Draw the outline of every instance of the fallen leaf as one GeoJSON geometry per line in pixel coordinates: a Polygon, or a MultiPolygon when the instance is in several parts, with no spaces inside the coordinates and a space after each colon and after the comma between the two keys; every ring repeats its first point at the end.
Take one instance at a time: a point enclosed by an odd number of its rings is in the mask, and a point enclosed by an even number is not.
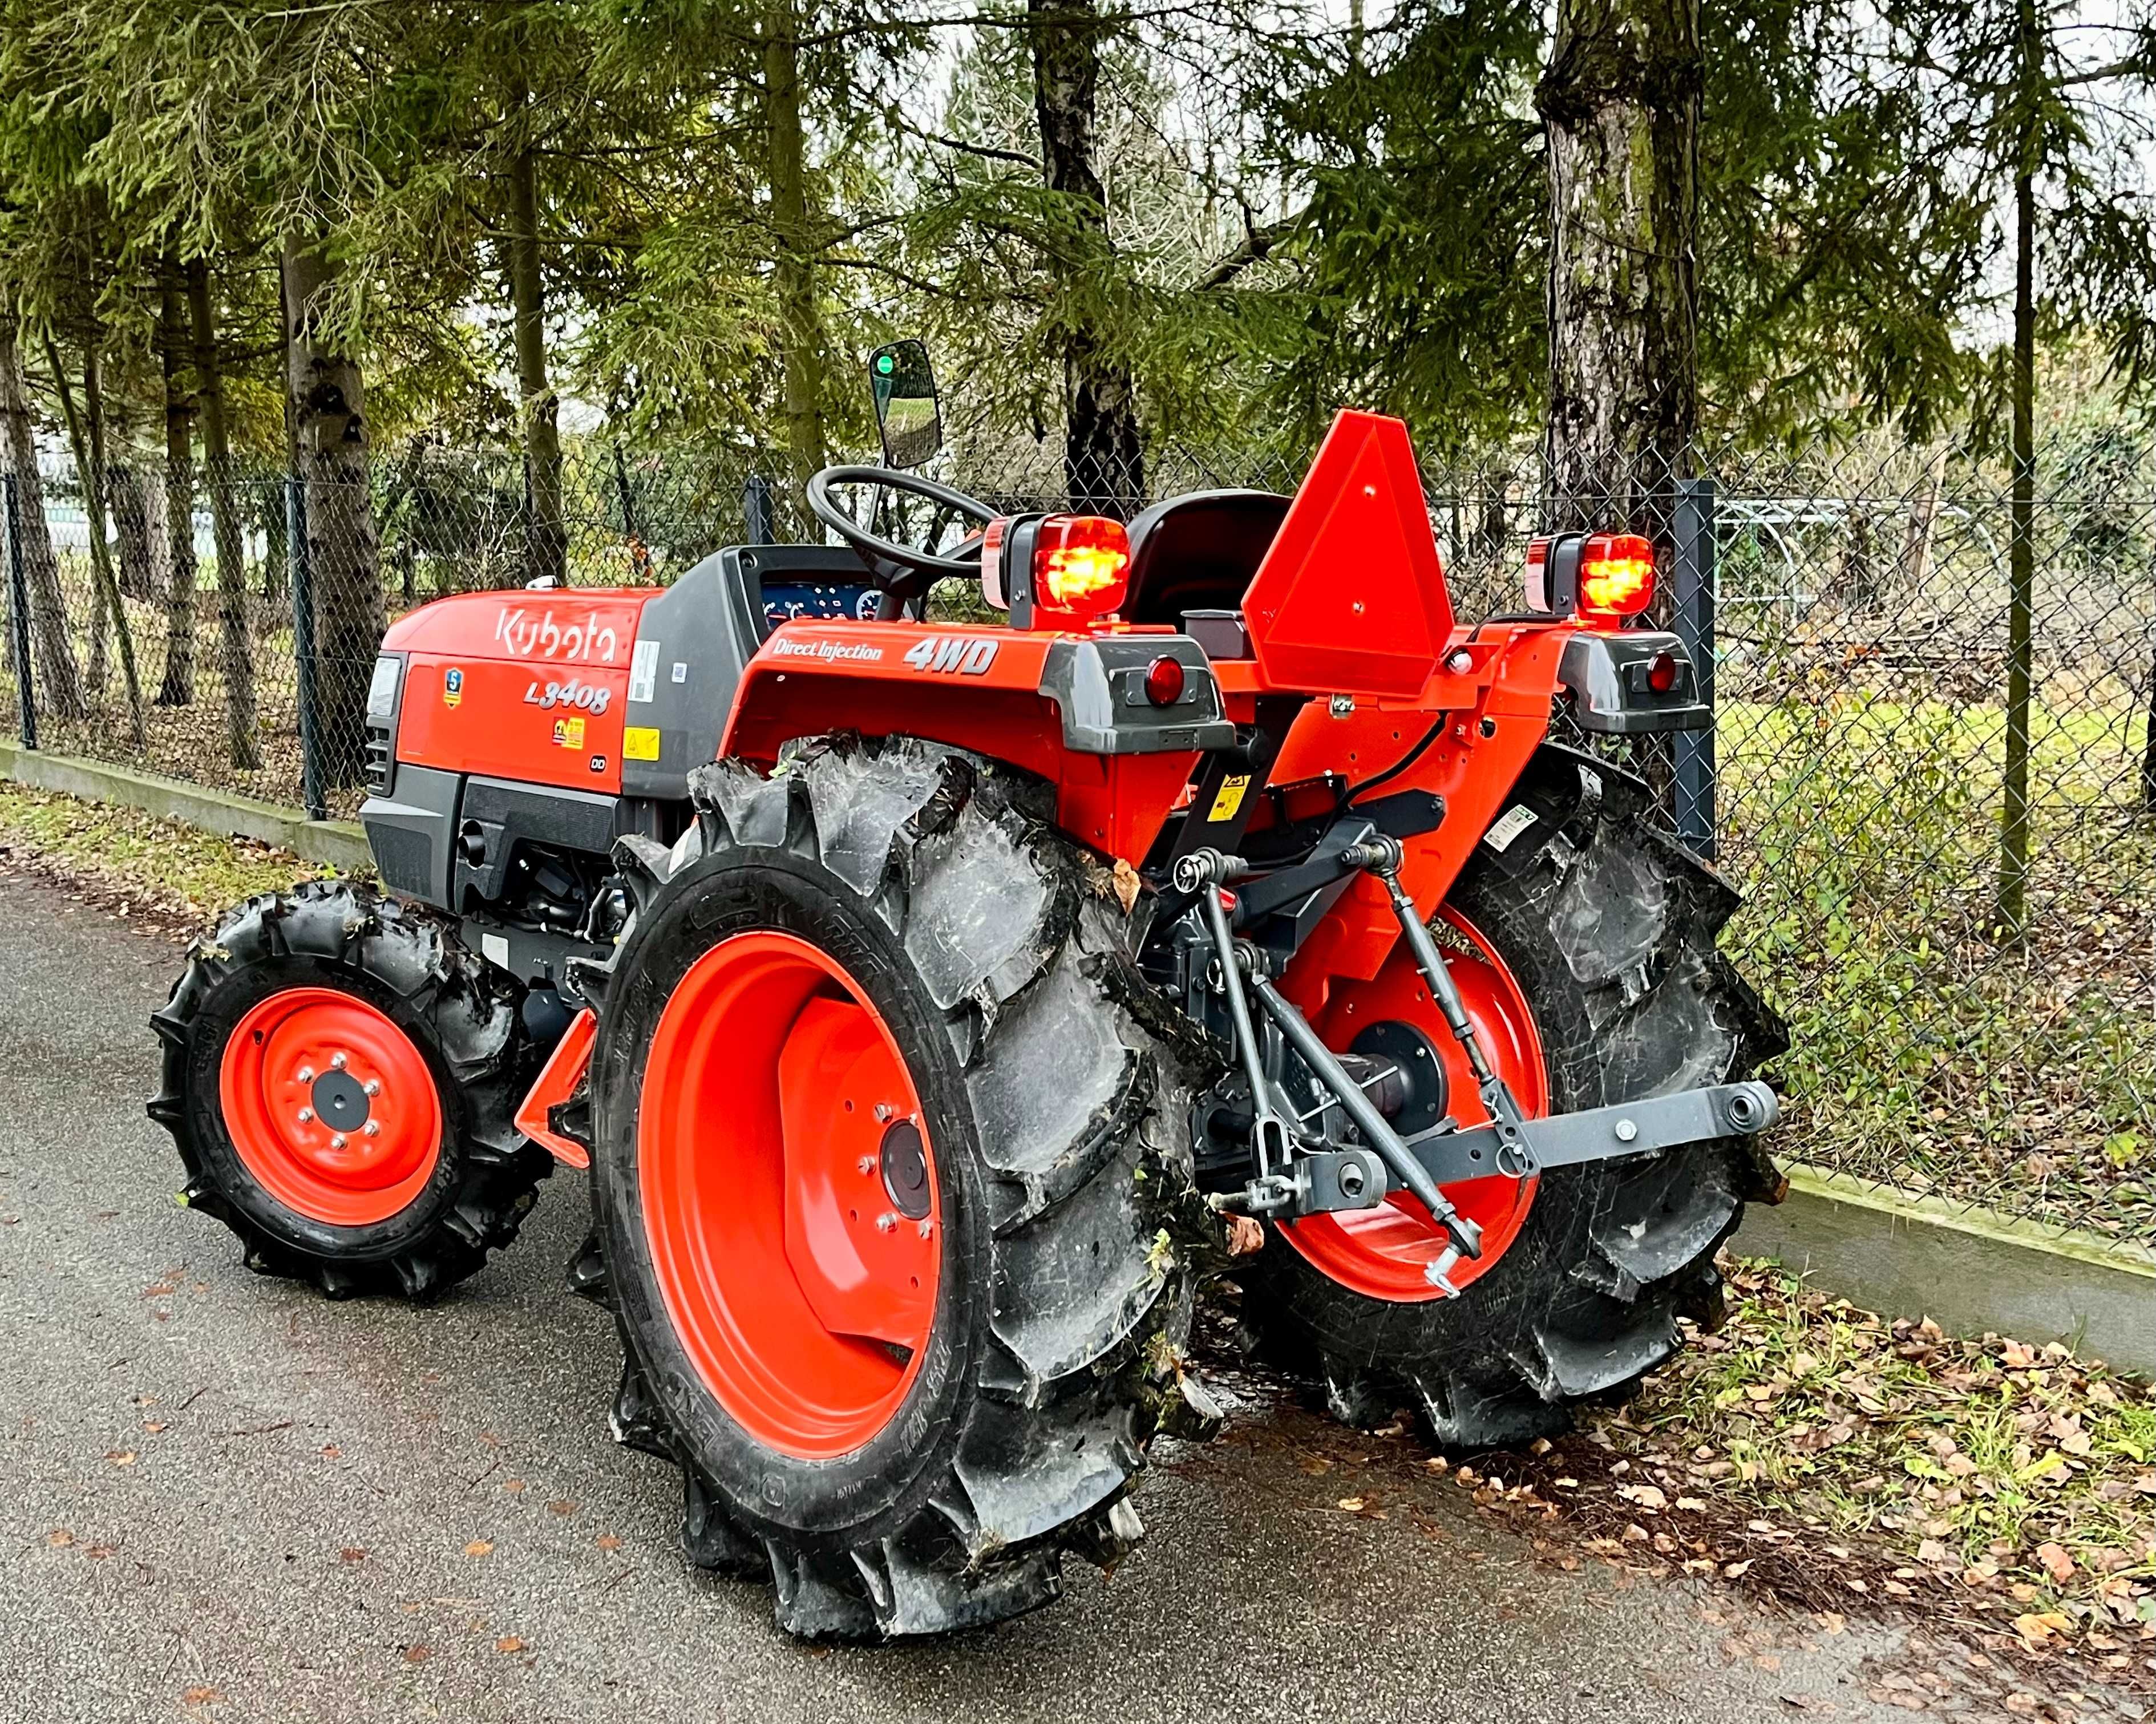
{"type": "Polygon", "coordinates": [[[2062,1546],[2054,1542],[2047,1542],[2038,1545],[2035,1554],[2040,1562],[2055,1582],[2063,1584],[2073,1578],[2076,1568],[2075,1559],[2062,1546]]]}
{"type": "Polygon", "coordinates": [[[620,1548],[624,1541],[618,1536],[608,1533],[598,1536],[595,1541],[597,1547],[603,1550],[613,1551],[620,1548]]]}
{"type": "Polygon", "coordinates": [[[1254,1255],[1262,1249],[1265,1241],[1263,1225],[1256,1219],[1247,1215],[1231,1214],[1224,1217],[1226,1251],[1230,1257],[1254,1255]]]}
{"type": "Polygon", "coordinates": [[[1727,1578],[1738,1578],[1748,1573],[1753,1565],[1753,1558],[1728,1563],[1722,1570],[1723,1576],[1727,1578]]]}
{"type": "Polygon", "coordinates": [[[1341,1498],[1336,1506],[1341,1509],[1351,1512],[1360,1511],[1365,1506],[1365,1499],[1358,1496],[1341,1498]]]}
{"type": "Polygon", "coordinates": [[[430,1648],[424,1644],[411,1644],[402,1649],[402,1655],[406,1662],[415,1665],[424,1662],[430,1656],[430,1648]]]}
{"type": "Polygon", "coordinates": [[[2013,1627],[2030,1647],[2041,1647],[2071,1627],[2068,1619],[2055,1612],[2045,1613],[2026,1613],[2015,1618],[2013,1627]]]}
{"type": "Polygon", "coordinates": [[[198,1706],[218,1703],[223,1698],[219,1691],[212,1686],[203,1686],[187,1688],[182,1696],[183,1705],[198,1706]]]}
{"type": "Polygon", "coordinates": [[[477,1539],[468,1543],[465,1548],[465,1554],[473,1557],[483,1557],[490,1554],[494,1547],[492,1541],[477,1539]]]}
{"type": "Polygon", "coordinates": [[[1137,872],[1126,859],[1118,856],[1116,860],[1112,874],[1112,885],[1115,895],[1127,916],[1132,911],[1139,895],[1141,888],[1141,878],[1137,872]]]}
{"type": "Polygon", "coordinates": [[[339,1558],[341,1562],[347,1565],[358,1563],[365,1560],[368,1552],[363,1547],[348,1547],[341,1550],[339,1558]]]}
{"type": "Polygon", "coordinates": [[[1625,1484],[1616,1486],[1616,1493],[1620,1497],[1650,1511],[1658,1511],[1666,1507],[1668,1498],[1660,1488],[1650,1484],[1625,1484]]]}
{"type": "Polygon", "coordinates": [[[495,1650],[501,1654],[514,1654],[526,1650],[526,1643],[520,1638],[513,1635],[499,1638],[495,1643],[495,1650]]]}
{"type": "Polygon", "coordinates": [[[145,1432],[153,1434],[162,1433],[167,1427],[167,1423],[163,1421],[145,1421],[143,1426],[145,1432]]]}
{"type": "Polygon", "coordinates": [[[131,1449],[116,1449],[107,1452],[105,1458],[107,1461],[117,1466],[126,1467],[134,1465],[137,1459],[136,1452],[131,1449]]]}
{"type": "Polygon", "coordinates": [[[549,1511],[559,1516],[567,1516],[576,1512],[578,1506],[572,1500],[554,1500],[546,1504],[549,1511]]]}
{"type": "Polygon", "coordinates": [[[74,1543],[74,1537],[70,1531],[64,1529],[57,1529],[48,1534],[47,1542],[51,1547],[66,1547],[74,1543]]]}

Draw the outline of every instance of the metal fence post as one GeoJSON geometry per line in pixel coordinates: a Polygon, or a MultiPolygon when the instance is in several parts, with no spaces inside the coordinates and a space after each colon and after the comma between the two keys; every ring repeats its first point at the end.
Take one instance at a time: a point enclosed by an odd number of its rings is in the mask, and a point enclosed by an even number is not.
{"type": "Polygon", "coordinates": [[[744,542],[751,546],[775,543],[772,492],[767,480],[760,474],[752,473],[744,480],[742,493],[744,542]]]}
{"type": "MultiPolygon", "coordinates": [[[[1673,536],[1675,553],[1673,628],[1694,664],[1701,700],[1712,709],[1715,701],[1715,483],[1710,477],[1679,480],[1673,536]]],[[[1687,847],[1706,859],[1714,859],[1717,846],[1716,729],[1712,726],[1702,730],[1676,732],[1674,741],[1675,817],[1678,836],[1687,847]]]]}
{"type": "Polygon", "coordinates": [[[307,541],[304,484],[296,474],[286,479],[285,508],[290,582],[294,609],[295,676],[298,729],[301,752],[303,804],[311,818],[326,819],[328,813],[322,781],[317,730],[316,645],[311,597],[311,554],[307,541]]]}
{"type": "Polygon", "coordinates": [[[38,748],[26,572],[22,552],[18,476],[11,472],[0,476],[0,485],[4,485],[4,516],[12,649],[18,687],[19,738],[21,747],[33,751],[38,748]]]}

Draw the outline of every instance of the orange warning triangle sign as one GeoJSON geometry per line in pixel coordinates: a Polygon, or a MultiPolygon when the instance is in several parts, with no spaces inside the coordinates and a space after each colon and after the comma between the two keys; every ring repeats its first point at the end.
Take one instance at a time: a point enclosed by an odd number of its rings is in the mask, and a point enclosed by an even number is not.
{"type": "Polygon", "coordinates": [[[1403,421],[1348,410],[1335,421],[1245,597],[1245,621],[1264,677],[1275,686],[1412,699],[1434,671],[1452,626],[1452,613],[1416,464],[1403,421]]]}

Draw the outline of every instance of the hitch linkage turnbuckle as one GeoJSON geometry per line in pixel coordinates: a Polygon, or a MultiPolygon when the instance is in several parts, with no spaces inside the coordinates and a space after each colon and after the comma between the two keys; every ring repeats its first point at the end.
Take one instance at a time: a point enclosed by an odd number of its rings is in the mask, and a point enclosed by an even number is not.
{"type": "Polygon", "coordinates": [[[1771,1089],[1757,1080],[1727,1084],[1539,1119],[1529,1119],[1484,1048],[1445,959],[1398,876],[1404,853],[1397,838],[1375,834],[1347,847],[1338,856],[1343,868],[1370,873],[1383,884],[1413,961],[1465,1056],[1490,1123],[1463,1130],[1450,1119],[1404,1139],[1296,1008],[1276,988],[1257,947],[1235,936],[1223,887],[1250,871],[1242,859],[1204,848],[1185,853],[1173,865],[1173,886],[1200,906],[1214,950],[1216,989],[1224,998],[1252,1105],[1251,1146],[1257,1173],[1241,1191],[1214,1195],[1215,1208],[1286,1217],[1376,1207],[1396,1187],[1409,1192],[1445,1229],[1450,1243],[1424,1273],[1444,1296],[1459,1292],[1450,1275],[1460,1259],[1481,1256],[1481,1229],[1445,1199],[1440,1184],[1495,1173],[1525,1179],[1551,1167],[1654,1152],[1705,1138],[1756,1134],[1776,1122],[1779,1106],[1771,1089]],[[1249,1002],[1252,998],[1290,1047],[1345,1112],[1381,1167],[1354,1148],[1312,1147],[1297,1111],[1268,1077],[1249,1002]]]}

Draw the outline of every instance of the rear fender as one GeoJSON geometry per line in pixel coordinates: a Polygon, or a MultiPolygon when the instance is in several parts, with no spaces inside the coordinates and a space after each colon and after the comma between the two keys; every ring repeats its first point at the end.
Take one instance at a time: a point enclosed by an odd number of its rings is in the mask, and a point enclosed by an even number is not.
{"type": "Polygon", "coordinates": [[[1037,774],[1056,786],[1059,826],[1111,857],[1142,860],[1188,780],[1202,751],[1233,741],[1219,689],[1203,651],[1188,638],[1164,633],[1113,631],[1055,634],[932,623],[803,621],[778,629],[750,663],[737,690],[719,752],[769,770],[788,741],[840,731],[916,736],[980,753],[1037,774]],[[1183,696],[1168,707],[1154,707],[1142,693],[1145,667],[1161,656],[1173,657],[1184,669],[1183,696]]]}

